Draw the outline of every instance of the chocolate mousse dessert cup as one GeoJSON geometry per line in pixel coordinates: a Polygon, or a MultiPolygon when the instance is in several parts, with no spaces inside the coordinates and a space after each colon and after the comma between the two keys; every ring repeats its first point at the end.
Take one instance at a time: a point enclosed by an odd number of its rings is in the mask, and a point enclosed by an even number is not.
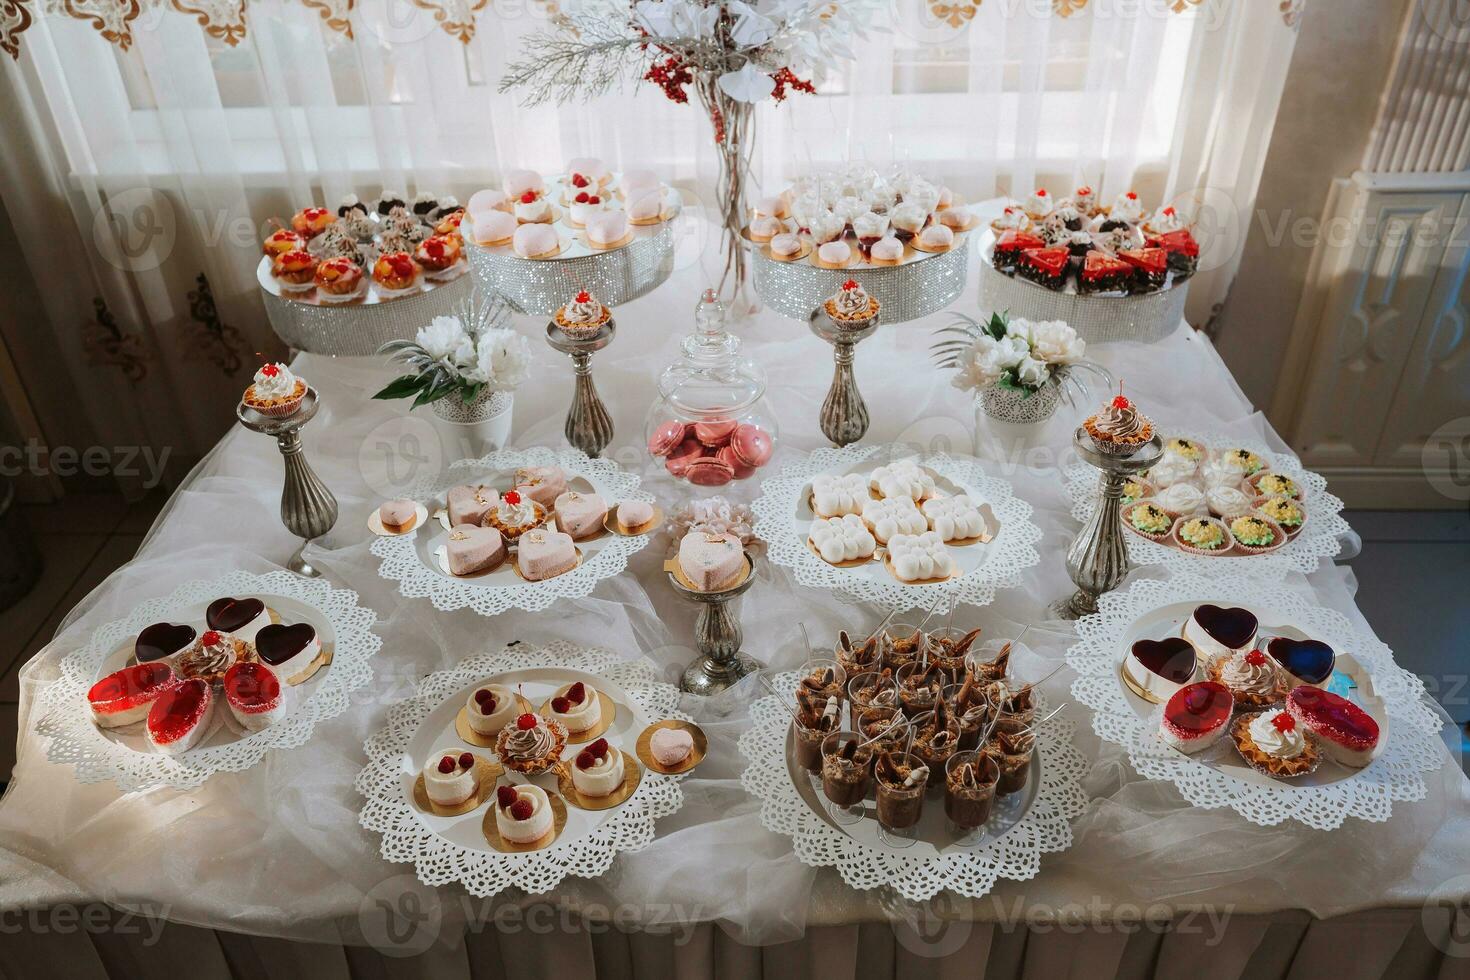
{"type": "Polygon", "coordinates": [[[966,631],[958,627],[948,626],[929,631],[929,659],[948,675],[951,680],[958,681],[962,680],[966,672],[967,656],[974,642],[981,635],[982,629],[966,631]]]}
{"type": "Polygon", "coordinates": [[[921,818],[925,792],[928,782],[928,770],[917,755],[894,750],[878,754],[874,764],[874,777],[878,820],[880,827],[879,838],[888,846],[897,848],[911,846],[915,839],[915,828],[921,818]]]}
{"type": "Polygon", "coordinates": [[[905,751],[909,741],[910,722],[897,707],[876,706],[862,710],[857,720],[856,730],[863,735],[865,741],[872,740],[872,746],[876,752],[894,750],[905,751]]]}
{"type": "Polygon", "coordinates": [[[988,644],[984,647],[978,648],[973,647],[965,654],[965,671],[979,682],[986,683],[1002,680],[1007,676],[1012,648],[1011,641],[1004,641],[996,651],[988,644]]]}
{"type": "Polygon", "coordinates": [[[840,699],[834,697],[830,698],[799,688],[796,697],[797,703],[796,716],[793,720],[793,733],[798,764],[811,773],[819,773],[821,768],[821,746],[826,737],[840,728],[840,699]]]}
{"type": "Polygon", "coordinates": [[[855,640],[844,630],[839,633],[838,642],[834,650],[834,658],[850,679],[864,673],[881,670],[880,636],[875,633],[862,640],[855,640]]]}
{"type": "Polygon", "coordinates": [[[959,725],[951,710],[943,701],[939,701],[933,711],[912,719],[914,738],[909,751],[918,757],[930,769],[929,780],[931,785],[937,785],[942,781],[944,768],[950,757],[958,751],[959,741],[959,725]]]}
{"type": "Polygon", "coordinates": [[[983,828],[990,818],[1000,772],[999,764],[990,753],[976,751],[962,751],[952,756],[946,766],[946,779],[944,805],[945,812],[962,845],[973,846],[983,838],[983,828]]]}
{"type": "Polygon", "coordinates": [[[906,715],[913,718],[933,710],[939,701],[948,678],[936,664],[917,661],[904,665],[896,673],[900,703],[906,715]]]}
{"type": "Polygon", "coordinates": [[[914,624],[891,624],[880,636],[880,648],[884,667],[895,672],[905,664],[916,660],[927,651],[927,635],[914,624]]]}
{"type": "Polygon", "coordinates": [[[1029,709],[1018,712],[1001,711],[989,742],[984,750],[995,757],[1000,770],[996,793],[1003,796],[1018,792],[1023,789],[1026,783],[1035,746],[1035,734],[1032,726],[1035,720],[1035,710],[1033,704],[1029,709]]]}
{"type": "Polygon", "coordinates": [[[897,682],[887,670],[881,672],[871,671],[854,676],[848,681],[847,694],[849,714],[849,725],[855,729],[861,714],[870,707],[886,707],[897,708],[899,704],[897,682]]]}
{"type": "Polygon", "coordinates": [[[992,712],[980,686],[968,674],[963,682],[949,684],[943,691],[941,696],[950,707],[960,725],[959,751],[978,749],[981,736],[990,723],[992,712]]]}
{"type": "Polygon", "coordinates": [[[835,659],[818,657],[807,660],[801,667],[798,674],[798,688],[825,697],[835,697],[841,700],[845,695],[847,676],[845,672],[835,659]]]}
{"type": "Polygon", "coordinates": [[[827,812],[838,824],[849,825],[861,821],[865,814],[864,802],[870,789],[874,750],[872,746],[863,744],[865,740],[859,733],[849,731],[831,733],[823,742],[821,774],[823,792],[828,802],[827,812]]]}

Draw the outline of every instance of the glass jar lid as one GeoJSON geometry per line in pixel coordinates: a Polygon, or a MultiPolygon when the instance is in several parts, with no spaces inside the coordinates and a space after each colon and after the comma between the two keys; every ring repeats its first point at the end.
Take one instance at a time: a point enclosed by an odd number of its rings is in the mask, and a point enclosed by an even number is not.
{"type": "Polygon", "coordinates": [[[733,416],[748,408],[761,398],[766,388],[764,373],[754,361],[741,353],[741,340],[726,329],[726,310],[713,289],[706,289],[696,309],[694,330],[682,341],[682,357],[664,369],[658,383],[660,395],[680,415],[687,417],[733,416]]]}

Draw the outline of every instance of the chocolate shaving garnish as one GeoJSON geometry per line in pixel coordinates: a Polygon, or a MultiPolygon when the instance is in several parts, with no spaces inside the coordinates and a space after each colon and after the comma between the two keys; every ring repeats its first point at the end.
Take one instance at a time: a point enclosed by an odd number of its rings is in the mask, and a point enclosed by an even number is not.
{"type": "Polygon", "coordinates": [[[982,631],[979,627],[971,631],[954,644],[950,650],[948,656],[952,657],[956,657],[964,655],[973,643],[975,639],[979,637],[982,631]]]}
{"type": "Polygon", "coordinates": [[[844,743],[842,747],[839,751],[839,757],[844,761],[851,762],[855,757],[858,744],[856,741],[849,741],[844,743]]]}

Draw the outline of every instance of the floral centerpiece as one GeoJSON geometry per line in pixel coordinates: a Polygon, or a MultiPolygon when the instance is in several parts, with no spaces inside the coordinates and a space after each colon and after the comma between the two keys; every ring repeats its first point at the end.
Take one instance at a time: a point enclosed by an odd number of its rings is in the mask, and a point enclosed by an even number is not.
{"type": "Polygon", "coordinates": [[[1008,422],[1040,422],[1052,417],[1060,400],[1072,396],[1067,386],[1078,369],[1093,370],[1112,384],[1104,368],[1084,360],[1086,344],[1064,321],[1032,321],[995,312],[985,323],[957,314],[955,323],[936,332],[946,336],[933,346],[939,366],[955,370],[951,383],[957,388],[974,392],[989,417],[1008,422]]]}
{"type": "Polygon", "coordinates": [[[851,40],[862,35],[880,5],[876,0],[568,0],[560,6],[564,17],[549,30],[530,35],[522,41],[523,57],[509,65],[499,90],[526,89],[526,105],[594,98],[631,76],[655,84],[672,102],[688,103],[691,88],[711,124],[721,163],[718,191],[723,227],[724,265],[719,290],[728,299],[744,298],[747,286],[745,255],[740,232],[746,218],[745,191],[753,142],[754,105],[767,100],[781,101],[791,92],[814,93],[814,79],[841,59],[852,58],[851,40]]]}
{"type": "Polygon", "coordinates": [[[430,404],[436,416],[448,422],[478,425],[503,417],[507,434],[514,389],[530,377],[531,350],[525,336],[503,325],[510,319],[510,305],[498,294],[489,303],[468,302],[456,315],[439,316],[417,331],[414,341],[390,341],[378,350],[409,369],[373,396],[378,399],[414,398],[412,408],[430,404]]]}

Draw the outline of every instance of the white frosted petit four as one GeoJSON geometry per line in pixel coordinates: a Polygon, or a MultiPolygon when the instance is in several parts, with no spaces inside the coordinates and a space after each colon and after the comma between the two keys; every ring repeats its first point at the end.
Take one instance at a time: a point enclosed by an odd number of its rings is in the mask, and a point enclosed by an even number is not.
{"type": "Polygon", "coordinates": [[[478,782],[475,770],[475,760],[472,753],[454,748],[447,748],[435,753],[425,764],[422,771],[426,793],[431,802],[446,807],[456,807],[462,805],[478,792],[478,782]]]}
{"type": "Polygon", "coordinates": [[[612,211],[591,217],[586,224],[587,237],[595,244],[602,245],[611,245],[620,241],[629,234],[628,215],[621,211],[612,211]]]}
{"type": "Polygon", "coordinates": [[[506,841],[517,844],[528,844],[536,842],[551,832],[554,827],[554,818],[550,800],[545,790],[535,784],[524,783],[514,786],[501,786],[497,788],[497,799],[495,807],[496,827],[501,837],[506,841]]]}
{"type": "Polygon", "coordinates": [[[851,260],[851,248],[847,243],[840,241],[831,241],[820,245],[817,250],[819,259],[830,265],[844,265],[851,260]]]}
{"type": "Polygon", "coordinates": [[[512,238],[512,247],[516,254],[524,258],[532,258],[552,254],[558,251],[560,243],[554,228],[547,224],[533,224],[521,224],[514,232],[512,238]]]}
{"type": "Polygon", "coordinates": [[[509,688],[498,684],[488,684],[477,688],[467,697],[466,716],[470,728],[478,734],[487,737],[494,737],[520,713],[517,699],[509,688]]]}
{"type": "Polygon", "coordinates": [[[908,497],[917,502],[935,494],[936,490],[933,478],[914,461],[905,459],[879,467],[869,475],[870,487],[885,498],[908,497]]]}
{"type": "Polygon", "coordinates": [[[947,577],[957,569],[940,535],[933,531],[926,531],[918,535],[898,534],[888,541],[889,562],[895,575],[902,581],[915,581],[947,577]]]}
{"type": "Polygon", "coordinates": [[[925,501],[921,509],[931,528],[945,541],[963,540],[978,537],[986,533],[987,525],[976,503],[967,495],[962,494],[951,497],[938,497],[925,501]]]}
{"type": "Polygon", "coordinates": [[[499,502],[499,493],[493,488],[486,485],[469,485],[451,488],[446,495],[446,507],[450,526],[465,524],[477,525],[482,523],[485,517],[499,502]]]}
{"type": "Polygon", "coordinates": [[[823,518],[813,521],[809,530],[809,540],[822,559],[831,564],[867,558],[873,555],[878,543],[860,516],[853,514],[839,517],[823,518]]]}
{"type": "Polygon", "coordinates": [[[582,682],[578,681],[559,687],[550,702],[552,720],[561,723],[570,735],[574,735],[591,730],[599,724],[602,718],[598,691],[582,682]]]}
{"type": "Polygon", "coordinates": [[[902,258],[904,250],[903,243],[891,236],[882,238],[875,242],[870,249],[871,258],[883,261],[896,261],[902,258]]]}
{"type": "Polygon", "coordinates": [[[544,182],[541,176],[534,171],[522,169],[514,169],[507,172],[504,179],[504,191],[508,198],[516,200],[529,191],[538,195],[544,191],[544,182]]]}
{"type": "Polygon", "coordinates": [[[544,527],[539,527],[521,535],[518,541],[516,560],[518,569],[523,577],[529,581],[539,581],[565,573],[576,567],[578,560],[575,545],[570,535],[544,527]]]}
{"type": "Polygon", "coordinates": [[[849,514],[860,514],[864,505],[870,500],[867,478],[861,474],[831,475],[821,474],[812,479],[812,501],[814,512],[820,517],[838,517],[849,514]]]}
{"type": "Polygon", "coordinates": [[[608,510],[606,503],[598,494],[585,494],[569,490],[555,497],[553,510],[558,528],[577,540],[583,539],[601,530],[608,510]]]}
{"type": "Polygon", "coordinates": [[[619,789],[623,784],[626,774],[622,753],[609,745],[605,739],[599,739],[577,755],[571,768],[573,784],[579,794],[586,797],[605,797],[619,789]]]}
{"type": "Polygon", "coordinates": [[[692,530],[681,539],[677,560],[679,568],[694,586],[701,591],[719,591],[732,585],[745,571],[744,550],[738,537],[728,533],[719,534],[700,530],[692,530]]]}
{"type": "Polygon", "coordinates": [[[928,530],[928,521],[911,498],[903,496],[878,500],[868,500],[863,506],[862,517],[879,543],[887,544],[894,536],[903,534],[916,535],[928,530]]]}

